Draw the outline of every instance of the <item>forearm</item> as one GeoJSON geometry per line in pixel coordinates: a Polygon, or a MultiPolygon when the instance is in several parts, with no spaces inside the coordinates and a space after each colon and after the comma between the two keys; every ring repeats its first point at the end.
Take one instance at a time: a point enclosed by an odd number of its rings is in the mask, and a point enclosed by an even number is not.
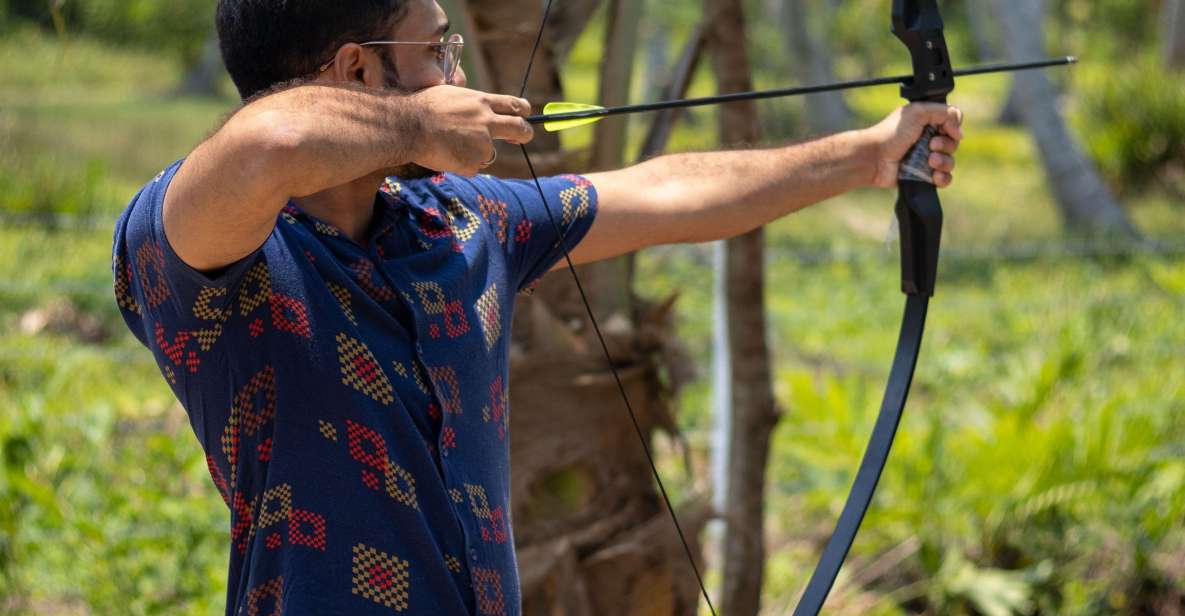
{"type": "Polygon", "coordinates": [[[591,230],[571,254],[577,263],[595,262],[658,244],[701,242],[734,237],[810,205],[860,187],[895,187],[901,159],[915,145],[926,126],[940,126],[940,134],[928,143],[934,184],[941,188],[951,184],[955,153],[962,138],[961,114],[956,108],[930,103],[914,103],[898,109],[875,126],[782,148],[666,156],[624,169],[588,175],[598,194],[598,213],[591,230]]]}
{"type": "Polygon", "coordinates": [[[655,186],[654,215],[657,223],[647,226],[662,233],[653,243],[700,242],[728,238],[747,232],[795,211],[851,190],[869,185],[875,170],[874,152],[860,132],[848,132],[812,141],[773,149],[680,154],[657,158],[630,169],[638,176],[636,186],[655,186]]]}
{"type": "Polygon", "coordinates": [[[412,144],[420,139],[418,124],[406,98],[354,89],[306,85],[267,96],[244,107],[188,156],[171,183],[164,202],[164,225],[169,240],[181,258],[196,269],[211,270],[239,260],[260,245],[274,227],[276,216],[290,198],[309,195],[411,159],[412,144]]]}
{"type": "Polygon", "coordinates": [[[419,119],[408,96],[353,87],[305,85],[280,92],[256,101],[239,111],[220,132],[231,132],[230,140],[238,140],[243,154],[257,156],[262,169],[256,171],[265,175],[283,197],[303,197],[378,171],[411,162],[421,130],[419,119]]]}

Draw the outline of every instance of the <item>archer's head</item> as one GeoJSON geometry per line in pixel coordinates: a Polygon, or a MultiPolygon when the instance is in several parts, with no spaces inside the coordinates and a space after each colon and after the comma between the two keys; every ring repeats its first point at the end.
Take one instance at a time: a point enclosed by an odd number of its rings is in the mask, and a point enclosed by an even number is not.
{"type": "Polygon", "coordinates": [[[448,43],[449,20],[435,0],[248,0],[218,0],[217,29],[224,63],[244,101],[280,85],[299,80],[330,83],[348,82],[375,88],[395,88],[412,91],[446,83],[465,86],[465,73],[459,66],[459,45],[448,43]]]}

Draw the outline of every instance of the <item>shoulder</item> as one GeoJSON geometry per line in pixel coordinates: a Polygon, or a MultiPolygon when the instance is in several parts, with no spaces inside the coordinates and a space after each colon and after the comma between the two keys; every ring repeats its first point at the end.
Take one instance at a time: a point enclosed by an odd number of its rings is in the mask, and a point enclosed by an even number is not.
{"type": "Polygon", "coordinates": [[[116,226],[118,243],[120,230],[133,230],[143,232],[151,232],[151,224],[160,218],[161,210],[166,192],[176,173],[185,160],[181,159],[173,163],[161,171],[151,180],[142,186],[129,202],[117,221],[116,226]]]}

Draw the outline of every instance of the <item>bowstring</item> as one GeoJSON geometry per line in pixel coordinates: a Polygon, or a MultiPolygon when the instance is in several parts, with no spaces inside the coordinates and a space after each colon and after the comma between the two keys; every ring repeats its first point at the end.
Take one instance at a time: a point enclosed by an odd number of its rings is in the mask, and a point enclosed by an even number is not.
{"type": "MultiPolygon", "coordinates": [[[[570,254],[565,230],[555,218],[525,144],[519,144],[532,179],[542,201],[547,216],[558,237],[558,244],[596,336],[632,424],[689,563],[694,573],[701,594],[713,616],[717,614],[685,534],[675,512],[672,502],[662,480],[646,437],[627,394],[621,377],[570,254]]],[[[548,22],[553,0],[548,0],[545,6],[541,23],[528,62],[518,98],[524,97],[536,55],[540,47],[545,27],[548,22]]]]}

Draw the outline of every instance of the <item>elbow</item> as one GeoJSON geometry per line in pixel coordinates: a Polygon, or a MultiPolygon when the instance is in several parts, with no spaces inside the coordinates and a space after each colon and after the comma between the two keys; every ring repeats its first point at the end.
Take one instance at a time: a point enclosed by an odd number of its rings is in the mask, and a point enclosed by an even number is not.
{"type": "Polygon", "coordinates": [[[248,120],[249,124],[246,128],[247,138],[245,142],[248,152],[254,157],[264,162],[284,164],[305,149],[309,136],[294,119],[285,114],[272,111],[268,111],[254,115],[248,120]]]}
{"type": "Polygon", "coordinates": [[[243,118],[243,125],[236,132],[239,136],[234,147],[238,154],[240,173],[254,182],[264,179],[274,180],[274,192],[283,192],[287,196],[297,196],[303,192],[301,175],[293,172],[302,167],[299,163],[300,154],[307,149],[309,135],[292,118],[274,111],[265,111],[243,118]]]}

